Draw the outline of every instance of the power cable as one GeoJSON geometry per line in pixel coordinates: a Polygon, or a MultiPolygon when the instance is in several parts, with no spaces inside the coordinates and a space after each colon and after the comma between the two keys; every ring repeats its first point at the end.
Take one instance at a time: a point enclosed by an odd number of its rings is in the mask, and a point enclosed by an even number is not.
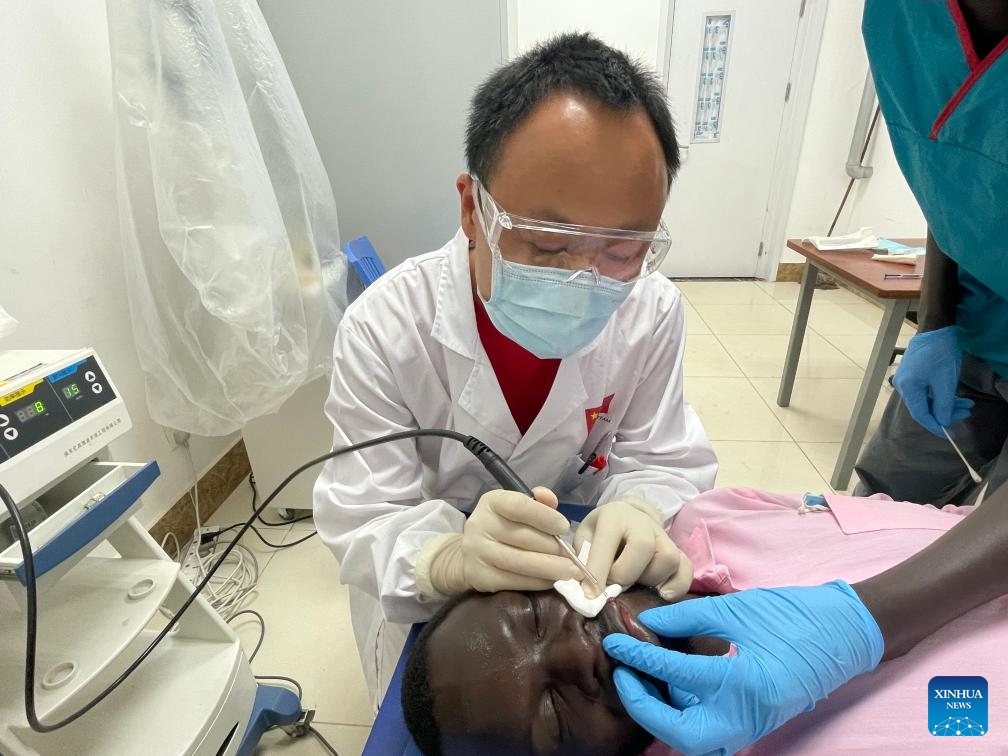
{"type": "Polygon", "coordinates": [[[445,438],[461,443],[477,458],[504,489],[518,491],[531,496],[531,490],[514,472],[499,455],[478,439],[454,431],[439,429],[415,429],[391,434],[337,449],[304,463],[288,475],[261,504],[239,530],[234,540],[227,545],[220,557],[153,640],[125,670],[90,701],[55,723],[45,724],[38,719],[35,697],[37,635],[38,591],[33,550],[19,510],[6,488],[0,483],[0,496],[8,510],[13,521],[22,553],[26,594],[25,712],[30,727],[37,732],[46,733],[55,731],[75,721],[95,707],[123,683],[150,655],[171,631],[200,594],[209,584],[216,572],[239,543],[242,536],[252,527],[255,520],[273,500],[296,476],[313,467],[335,457],[386,443],[426,436],[445,438]]]}

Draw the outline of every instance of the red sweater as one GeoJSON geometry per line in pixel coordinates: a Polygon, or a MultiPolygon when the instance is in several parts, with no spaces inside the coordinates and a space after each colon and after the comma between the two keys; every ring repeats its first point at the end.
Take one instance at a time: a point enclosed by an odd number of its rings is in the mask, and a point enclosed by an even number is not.
{"type": "Polygon", "coordinates": [[[541,359],[500,333],[493,324],[485,310],[482,300],[474,294],[474,306],[478,333],[513,418],[521,434],[525,434],[546,401],[559,368],[561,359],[541,359]]]}

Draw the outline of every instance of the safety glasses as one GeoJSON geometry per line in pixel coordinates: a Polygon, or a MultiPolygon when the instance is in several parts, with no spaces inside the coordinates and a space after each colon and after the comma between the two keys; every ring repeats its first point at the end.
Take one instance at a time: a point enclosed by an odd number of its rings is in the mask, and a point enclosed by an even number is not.
{"type": "Polygon", "coordinates": [[[477,178],[472,177],[476,198],[476,211],[492,252],[506,263],[568,269],[576,276],[582,273],[590,274],[597,282],[601,276],[621,283],[631,283],[656,271],[669,251],[671,242],[669,232],[662,221],[655,232],[647,232],[541,221],[508,213],[495,201],[477,178]]]}

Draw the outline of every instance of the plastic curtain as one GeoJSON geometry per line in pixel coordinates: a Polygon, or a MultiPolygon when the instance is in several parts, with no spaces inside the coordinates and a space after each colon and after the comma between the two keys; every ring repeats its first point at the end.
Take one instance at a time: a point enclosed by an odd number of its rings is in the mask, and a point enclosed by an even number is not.
{"type": "Polygon", "coordinates": [[[325,373],[330,366],[333,330],[346,305],[346,261],[340,249],[335,203],[324,167],[273,38],[254,0],[107,0],[116,116],[116,159],[119,212],[132,323],[152,418],[160,424],[202,435],[224,435],[240,429],[249,419],[275,410],[303,383],[325,373]]]}

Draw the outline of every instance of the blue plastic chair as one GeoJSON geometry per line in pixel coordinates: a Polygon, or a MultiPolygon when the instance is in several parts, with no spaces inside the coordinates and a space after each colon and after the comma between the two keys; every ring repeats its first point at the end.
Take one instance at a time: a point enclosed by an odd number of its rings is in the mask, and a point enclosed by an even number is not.
{"type": "Polygon", "coordinates": [[[345,243],[342,248],[348,262],[357,276],[347,276],[347,298],[350,303],[359,296],[367,286],[373,283],[385,272],[385,267],[367,236],[361,236],[345,243]]]}

